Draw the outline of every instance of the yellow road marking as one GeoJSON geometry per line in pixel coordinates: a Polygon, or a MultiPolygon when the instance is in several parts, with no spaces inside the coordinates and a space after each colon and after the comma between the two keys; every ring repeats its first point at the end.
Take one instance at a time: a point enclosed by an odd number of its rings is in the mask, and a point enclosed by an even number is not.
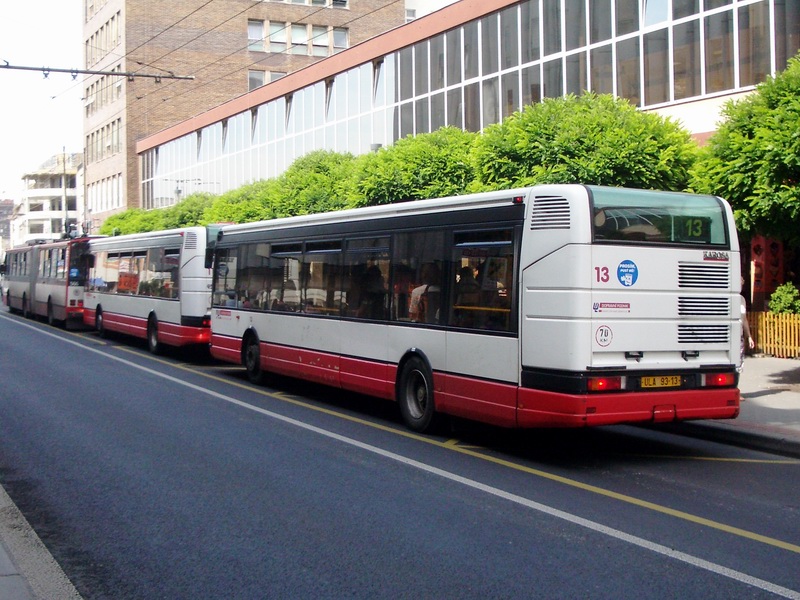
{"type": "Polygon", "coordinates": [[[203,372],[199,372],[181,364],[172,363],[133,350],[120,347],[121,349],[172,367],[184,370],[229,385],[328,415],[372,428],[448,450],[564,485],[672,517],[795,553],[800,554],[800,545],[795,544],[752,532],[702,517],[586,483],[513,462],[509,460],[481,453],[472,449],[452,444],[453,440],[441,441],[408,431],[398,429],[339,412],[290,397],[280,392],[272,392],[260,389],[251,385],[229,380],[203,372]]]}

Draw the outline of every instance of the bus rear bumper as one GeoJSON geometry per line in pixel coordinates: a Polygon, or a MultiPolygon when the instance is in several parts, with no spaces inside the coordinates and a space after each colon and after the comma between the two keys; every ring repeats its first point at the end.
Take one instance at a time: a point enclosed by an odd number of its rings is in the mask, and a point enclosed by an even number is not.
{"type": "Polygon", "coordinates": [[[522,428],[551,427],[574,427],[608,425],[627,423],[657,423],[704,419],[735,419],[739,413],[740,391],[735,388],[711,389],[699,389],[650,393],[633,392],[575,395],[520,388],[516,423],[522,428]]]}

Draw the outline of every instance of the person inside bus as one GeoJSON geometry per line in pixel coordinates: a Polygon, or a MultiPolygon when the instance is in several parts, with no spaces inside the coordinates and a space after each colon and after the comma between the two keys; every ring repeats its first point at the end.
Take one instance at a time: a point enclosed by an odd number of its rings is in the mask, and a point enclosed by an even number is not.
{"type": "Polygon", "coordinates": [[[409,315],[412,321],[427,323],[437,323],[439,320],[439,312],[441,289],[440,284],[440,272],[438,266],[434,263],[427,263],[421,268],[422,284],[412,290],[409,311],[409,315]]]}
{"type": "Polygon", "coordinates": [[[460,269],[455,288],[455,308],[454,313],[456,325],[464,327],[474,327],[476,311],[470,307],[479,306],[481,288],[475,276],[475,272],[471,266],[465,266],[460,269]]]}
{"type": "Polygon", "coordinates": [[[359,307],[357,311],[357,316],[369,319],[383,319],[386,317],[385,312],[385,305],[386,291],[385,280],[379,266],[374,264],[369,266],[361,279],[359,286],[359,294],[360,298],[359,307]]]}

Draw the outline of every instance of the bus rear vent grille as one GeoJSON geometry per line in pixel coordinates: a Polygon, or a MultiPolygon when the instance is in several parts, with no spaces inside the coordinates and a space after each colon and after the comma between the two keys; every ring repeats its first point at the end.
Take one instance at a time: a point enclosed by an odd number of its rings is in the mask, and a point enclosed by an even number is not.
{"type": "Polygon", "coordinates": [[[544,196],[538,196],[534,198],[531,222],[531,230],[562,229],[570,229],[570,208],[568,200],[562,197],[544,196]]]}
{"type": "Polygon", "coordinates": [[[194,232],[186,232],[185,236],[184,247],[186,249],[198,249],[198,243],[197,234],[194,232]]]}
{"type": "Polygon", "coordinates": [[[679,262],[678,285],[681,288],[703,288],[728,289],[729,285],[729,264],[715,264],[691,263],[679,262]]]}
{"type": "Polygon", "coordinates": [[[693,344],[706,343],[710,344],[723,343],[728,343],[729,339],[729,329],[727,325],[679,325],[678,334],[678,343],[693,344]]]}
{"type": "Polygon", "coordinates": [[[730,314],[730,304],[728,298],[708,298],[686,297],[679,297],[678,302],[678,314],[681,316],[719,316],[723,317],[730,314]]]}

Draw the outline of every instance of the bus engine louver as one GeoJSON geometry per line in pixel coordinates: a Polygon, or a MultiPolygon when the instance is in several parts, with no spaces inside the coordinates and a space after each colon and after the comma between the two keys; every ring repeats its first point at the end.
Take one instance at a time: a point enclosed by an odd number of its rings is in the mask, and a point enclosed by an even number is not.
{"type": "Polygon", "coordinates": [[[682,344],[727,344],[729,341],[729,329],[727,325],[679,325],[678,334],[678,342],[682,344]]]}
{"type": "Polygon", "coordinates": [[[564,229],[570,229],[570,206],[568,200],[562,197],[544,196],[537,196],[534,200],[532,212],[531,225],[531,230],[564,229]]]}
{"type": "Polygon", "coordinates": [[[681,316],[714,316],[725,317],[730,314],[730,303],[728,298],[716,298],[678,297],[678,314],[681,316]]]}
{"type": "Polygon", "coordinates": [[[729,287],[729,273],[730,269],[728,264],[710,264],[679,262],[678,279],[678,286],[681,288],[703,288],[726,289],[729,287]]]}
{"type": "Polygon", "coordinates": [[[186,232],[185,236],[185,240],[184,247],[187,249],[197,249],[198,239],[196,233],[192,232],[186,232]]]}

